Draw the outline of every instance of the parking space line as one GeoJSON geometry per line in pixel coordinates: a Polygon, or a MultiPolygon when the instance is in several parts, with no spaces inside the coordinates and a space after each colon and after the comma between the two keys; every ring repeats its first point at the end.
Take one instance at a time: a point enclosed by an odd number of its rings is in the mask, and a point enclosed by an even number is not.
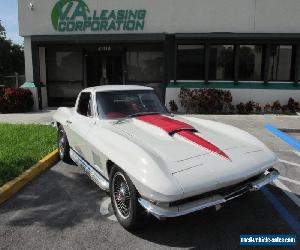
{"type": "Polygon", "coordinates": [[[269,124],[266,124],[264,127],[272,133],[284,141],[291,146],[300,151],[300,142],[287,134],[281,131],[269,124]]]}
{"type": "Polygon", "coordinates": [[[260,188],[262,192],[269,201],[281,216],[290,226],[297,235],[300,236],[300,225],[299,223],[293,215],[289,213],[289,212],[276,197],[267,187],[260,188]]]}
{"type": "Polygon", "coordinates": [[[288,161],[280,159],[278,160],[283,163],[284,163],[298,167],[300,167],[300,164],[293,162],[288,161]]]}
{"type": "Polygon", "coordinates": [[[282,180],[298,185],[300,185],[300,182],[289,178],[282,176],[277,177],[281,180],[282,180]]]}
{"type": "Polygon", "coordinates": [[[300,157],[300,152],[296,151],[293,151],[296,155],[300,157]]]}
{"type": "Polygon", "coordinates": [[[277,180],[274,181],[274,184],[284,192],[299,208],[300,206],[300,200],[297,195],[294,194],[290,189],[277,179],[277,180]]]}

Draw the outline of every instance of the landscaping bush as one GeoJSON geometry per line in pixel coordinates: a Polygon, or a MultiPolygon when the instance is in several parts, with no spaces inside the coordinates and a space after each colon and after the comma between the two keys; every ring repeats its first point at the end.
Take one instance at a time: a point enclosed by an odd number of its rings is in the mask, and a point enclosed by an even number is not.
{"type": "Polygon", "coordinates": [[[277,113],[280,111],[281,111],[282,108],[280,103],[278,100],[274,102],[271,108],[272,112],[277,113]]]}
{"type": "Polygon", "coordinates": [[[241,102],[242,103],[237,104],[236,109],[237,107],[237,112],[240,114],[246,114],[247,113],[246,110],[245,104],[241,102]]]}
{"type": "MultiPolygon", "coordinates": [[[[245,103],[240,103],[236,105],[232,105],[232,96],[230,91],[223,90],[217,89],[186,89],[182,88],[180,91],[179,98],[181,106],[184,108],[186,113],[205,114],[235,113],[244,114],[259,114],[263,113],[268,114],[282,114],[280,113],[289,114],[295,114],[300,111],[300,106],[299,102],[296,102],[293,98],[289,98],[288,103],[282,106],[278,100],[270,104],[268,103],[263,106],[256,102],[252,100],[245,103]]],[[[169,103],[172,111],[176,112],[178,108],[176,103],[173,99],[169,103]]]]}
{"type": "Polygon", "coordinates": [[[254,108],[256,113],[261,113],[262,109],[262,108],[259,103],[255,103],[255,104],[254,108]]]}
{"type": "Polygon", "coordinates": [[[27,89],[17,88],[4,88],[0,89],[0,113],[20,113],[32,111],[31,110],[34,102],[33,101],[32,95],[31,91],[27,89]]]}
{"type": "Polygon", "coordinates": [[[266,105],[265,103],[264,109],[264,113],[269,113],[271,110],[271,106],[268,102],[266,105]]]}
{"type": "Polygon", "coordinates": [[[288,109],[291,113],[295,113],[300,110],[299,102],[294,102],[296,101],[292,98],[289,98],[287,106],[288,109]]]}
{"type": "Polygon", "coordinates": [[[245,109],[246,113],[252,113],[254,111],[256,104],[255,102],[251,101],[247,102],[245,105],[245,109]]]}
{"type": "Polygon", "coordinates": [[[170,100],[169,104],[170,106],[170,111],[173,112],[177,112],[178,110],[178,106],[174,100],[170,100]]]}
{"type": "Polygon", "coordinates": [[[179,97],[181,105],[185,108],[187,113],[200,113],[207,114],[227,112],[232,110],[232,106],[231,104],[232,100],[232,96],[230,92],[231,91],[227,91],[218,89],[186,89],[182,88],[180,92],[179,97]]]}

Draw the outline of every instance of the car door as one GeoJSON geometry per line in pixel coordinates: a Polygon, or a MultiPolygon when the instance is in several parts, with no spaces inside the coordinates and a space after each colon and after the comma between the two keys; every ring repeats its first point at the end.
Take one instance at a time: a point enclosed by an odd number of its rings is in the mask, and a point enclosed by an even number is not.
{"type": "Polygon", "coordinates": [[[73,115],[67,122],[68,123],[69,137],[70,145],[79,155],[85,159],[87,159],[89,154],[89,144],[87,141],[87,134],[95,124],[95,116],[93,106],[93,96],[91,92],[82,92],[79,97],[78,102],[73,115]]]}

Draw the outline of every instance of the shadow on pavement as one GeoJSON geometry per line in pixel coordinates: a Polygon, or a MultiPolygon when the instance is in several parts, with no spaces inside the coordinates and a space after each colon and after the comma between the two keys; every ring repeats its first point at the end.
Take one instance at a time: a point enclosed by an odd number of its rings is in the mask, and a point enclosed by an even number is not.
{"type": "MultiPolygon", "coordinates": [[[[239,245],[240,234],[295,234],[289,226],[266,199],[261,192],[255,192],[227,203],[218,211],[212,208],[197,212],[190,215],[164,221],[152,220],[143,231],[136,233],[137,236],[149,241],[162,245],[170,247],[180,247],[214,249],[248,249],[239,245]]],[[[277,193],[281,192],[278,188],[269,186],[270,190],[277,193]]],[[[296,207],[290,204],[293,211],[298,211],[296,207]]]]}
{"type": "MultiPolygon", "coordinates": [[[[88,235],[95,234],[93,239],[101,246],[101,242],[111,242],[112,246],[119,246],[128,241],[133,246],[143,243],[146,249],[148,244],[157,246],[168,247],[214,249],[240,249],[239,242],[240,234],[293,234],[292,230],[261,192],[254,192],[225,204],[218,212],[211,208],[189,215],[164,221],[159,221],[149,216],[149,220],[143,229],[135,233],[126,232],[117,222],[110,221],[99,214],[99,205],[101,200],[106,197],[106,193],[100,191],[94,183],[78,169],[66,164],[63,168],[51,169],[36,179],[13,198],[0,207],[0,220],[2,225],[11,225],[14,229],[37,225],[59,232],[66,229],[72,233],[77,233],[77,226],[81,224],[80,231],[87,230],[88,235]],[[89,231],[87,223],[93,223],[96,231],[89,231]],[[65,168],[64,173],[60,171],[65,168]]],[[[285,205],[290,211],[298,211],[278,188],[269,186],[269,188],[285,205]]]]}
{"type": "Polygon", "coordinates": [[[50,170],[42,175],[27,186],[13,198],[1,206],[0,207],[2,216],[7,213],[8,224],[20,227],[38,223],[51,228],[61,230],[67,228],[72,227],[88,218],[94,218],[97,220],[101,219],[98,212],[99,208],[98,201],[99,203],[100,198],[106,195],[104,192],[100,191],[98,187],[85,176],[84,174],[78,173],[73,174],[72,178],[61,174],[52,170],[50,170]]]}

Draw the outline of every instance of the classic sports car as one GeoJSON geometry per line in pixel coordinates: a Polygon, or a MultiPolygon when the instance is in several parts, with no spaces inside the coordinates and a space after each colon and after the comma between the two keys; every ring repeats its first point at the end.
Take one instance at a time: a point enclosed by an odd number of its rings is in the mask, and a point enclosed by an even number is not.
{"type": "Polygon", "coordinates": [[[58,140],[60,159],[67,161],[71,159],[85,170],[92,180],[104,190],[109,191],[114,211],[118,220],[122,226],[128,229],[132,229],[142,222],[141,217],[147,212],[158,218],[175,217],[187,214],[205,208],[218,205],[251,191],[256,190],[273,181],[280,174],[273,168],[277,161],[277,157],[260,141],[246,132],[231,126],[190,116],[170,114],[157,97],[151,87],[117,85],[87,88],[80,93],[74,108],[60,107],[54,115],[55,124],[58,129],[58,140]]]}

